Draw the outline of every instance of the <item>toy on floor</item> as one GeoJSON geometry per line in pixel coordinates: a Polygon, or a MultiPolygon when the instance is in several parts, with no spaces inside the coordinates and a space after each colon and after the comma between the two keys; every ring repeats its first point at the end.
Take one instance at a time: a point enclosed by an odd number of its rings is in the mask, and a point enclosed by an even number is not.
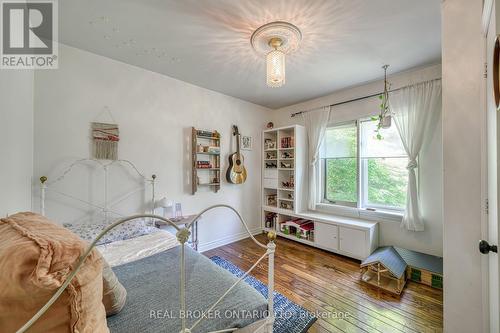
{"type": "Polygon", "coordinates": [[[361,263],[361,280],[371,285],[376,287],[398,295],[402,292],[407,279],[441,289],[443,288],[443,263],[442,258],[406,249],[390,246],[385,247],[380,247],[361,263]]]}

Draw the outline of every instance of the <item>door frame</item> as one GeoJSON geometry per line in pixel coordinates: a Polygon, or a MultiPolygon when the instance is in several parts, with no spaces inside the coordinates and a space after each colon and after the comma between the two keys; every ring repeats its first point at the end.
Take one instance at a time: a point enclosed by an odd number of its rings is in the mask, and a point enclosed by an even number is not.
{"type": "MultiPolygon", "coordinates": [[[[483,4],[482,25],[483,58],[484,68],[484,78],[481,85],[481,99],[480,103],[481,117],[481,198],[484,207],[481,211],[481,238],[487,240],[489,232],[488,199],[488,127],[487,123],[488,107],[488,94],[492,93],[488,88],[488,82],[491,78],[488,75],[488,63],[491,63],[490,54],[488,54],[488,32],[491,24],[497,23],[491,21],[492,13],[495,7],[495,0],[484,0],[483,4]]],[[[487,254],[481,257],[482,286],[483,332],[490,332],[490,301],[489,290],[489,259],[487,254]]]]}

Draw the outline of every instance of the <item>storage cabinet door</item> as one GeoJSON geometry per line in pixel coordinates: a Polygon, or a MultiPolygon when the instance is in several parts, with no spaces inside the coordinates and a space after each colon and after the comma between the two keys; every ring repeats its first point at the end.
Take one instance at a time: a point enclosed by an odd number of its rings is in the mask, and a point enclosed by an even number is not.
{"type": "Polygon", "coordinates": [[[339,227],[340,250],[356,258],[363,259],[365,258],[366,250],[366,231],[362,230],[354,229],[346,227],[339,227]]]}
{"type": "Polygon", "coordinates": [[[320,246],[333,250],[338,250],[338,226],[319,222],[315,222],[315,233],[314,231],[315,243],[320,246]]]}

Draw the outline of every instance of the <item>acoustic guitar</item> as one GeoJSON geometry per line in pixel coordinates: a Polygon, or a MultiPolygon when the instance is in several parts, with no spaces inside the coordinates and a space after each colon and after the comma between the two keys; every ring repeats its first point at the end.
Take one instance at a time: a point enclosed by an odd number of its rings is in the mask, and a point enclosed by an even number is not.
{"type": "Polygon", "coordinates": [[[247,172],[244,165],[244,158],[240,151],[240,134],[237,126],[233,124],[233,135],[236,136],[237,150],[236,152],[230,155],[229,160],[229,167],[226,174],[227,181],[234,184],[242,184],[246,181],[247,177],[247,172]]]}

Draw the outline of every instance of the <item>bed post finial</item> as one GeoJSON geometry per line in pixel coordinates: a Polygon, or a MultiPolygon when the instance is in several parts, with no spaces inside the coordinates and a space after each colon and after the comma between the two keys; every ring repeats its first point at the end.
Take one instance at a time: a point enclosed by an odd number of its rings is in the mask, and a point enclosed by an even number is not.
{"type": "Polygon", "coordinates": [[[46,176],[42,176],[41,178],[40,176],[40,214],[44,216],[45,216],[45,199],[47,186],[46,183],[48,179],[46,176]]]}
{"type": "Polygon", "coordinates": [[[274,242],[276,240],[277,236],[276,232],[274,231],[270,231],[267,233],[267,237],[269,241],[270,242],[274,242]]]}
{"type": "Polygon", "coordinates": [[[191,234],[191,233],[188,228],[183,228],[176,232],[177,241],[178,240],[181,244],[185,244],[188,241],[191,234]]]}

